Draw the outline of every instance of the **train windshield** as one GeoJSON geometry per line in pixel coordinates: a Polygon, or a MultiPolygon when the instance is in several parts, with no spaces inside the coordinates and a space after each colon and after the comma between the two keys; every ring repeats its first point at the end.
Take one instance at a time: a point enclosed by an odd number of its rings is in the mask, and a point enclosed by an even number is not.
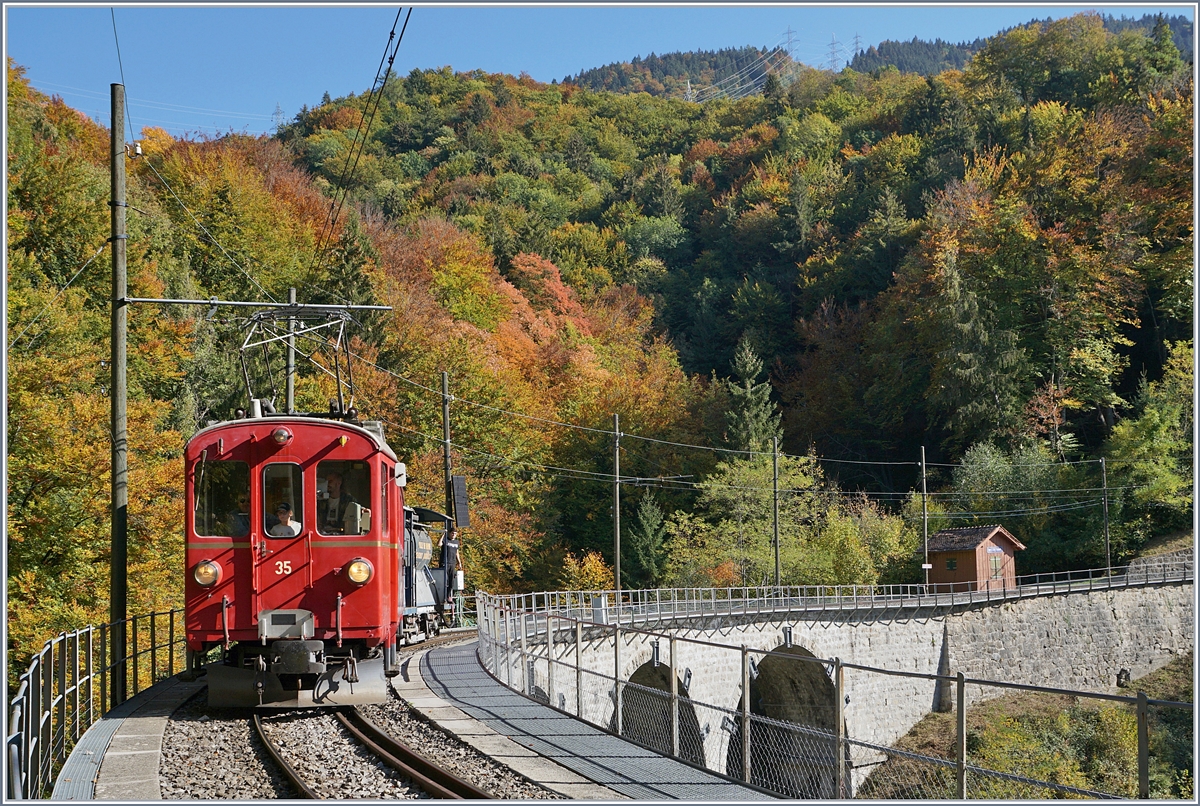
{"type": "Polygon", "coordinates": [[[263,473],[264,526],[268,535],[276,537],[289,537],[299,535],[305,521],[303,503],[302,471],[300,465],[289,463],[277,463],[266,466],[263,473]]]}
{"type": "Polygon", "coordinates": [[[247,463],[240,461],[207,461],[202,457],[195,465],[195,495],[194,528],[198,536],[225,536],[242,537],[248,535],[250,530],[249,510],[250,477],[247,463]]]}
{"type": "Polygon", "coordinates": [[[371,505],[370,498],[371,490],[370,469],[367,463],[359,461],[323,461],[317,464],[317,530],[322,534],[364,534],[370,530],[371,505]]]}

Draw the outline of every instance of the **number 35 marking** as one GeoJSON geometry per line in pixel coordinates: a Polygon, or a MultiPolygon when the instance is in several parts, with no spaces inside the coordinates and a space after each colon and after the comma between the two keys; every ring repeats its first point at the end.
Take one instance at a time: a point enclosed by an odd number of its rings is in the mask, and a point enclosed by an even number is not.
{"type": "Polygon", "coordinates": [[[290,561],[275,561],[275,571],[276,575],[283,575],[292,573],[292,569],[290,561]]]}

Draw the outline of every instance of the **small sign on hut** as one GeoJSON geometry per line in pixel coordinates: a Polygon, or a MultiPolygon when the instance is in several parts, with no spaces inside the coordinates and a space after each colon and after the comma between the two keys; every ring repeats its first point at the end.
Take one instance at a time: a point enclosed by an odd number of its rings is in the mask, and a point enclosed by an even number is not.
{"type": "Polygon", "coordinates": [[[929,571],[929,583],[934,584],[951,584],[954,591],[962,591],[1011,588],[1016,586],[1015,551],[1025,549],[1024,545],[999,524],[940,530],[928,538],[929,563],[933,566],[929,571]]]}

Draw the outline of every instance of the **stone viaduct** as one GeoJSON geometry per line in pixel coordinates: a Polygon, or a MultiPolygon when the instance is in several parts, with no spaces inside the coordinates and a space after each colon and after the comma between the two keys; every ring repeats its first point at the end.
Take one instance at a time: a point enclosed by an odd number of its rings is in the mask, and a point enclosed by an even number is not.
{"type": "MultiPolygon", "coordinates": [[[[751,708],[758,716],[812,727],[828,735],[835,731],[836,700],[832,664],[813,659],[841,660],[844,731],[851,745],[852,787],[856,787],[883,756],[863,745],[891,746],[930,711],[952,709],[955,684],[916,675],[964,675],[968,678],[1077,690],[1115,692],[1119,673],[1139,677],[1194,649],[1194,588],[1190,561],[1188,572],[1172,580],[1145,580],[1111,587],[1072,586],[1011,592],[999,601],[893,602],[869,601],[775,612],[733,607],[702,612],[657,613],[652,624],[621,618],[619,650],[614,656],[614,629],[552,619],[554,670],[546,663],[545,621],[524,636],[524,652],[508,653],[508,663],[492,665],[500,679],[611,730],[616,726],[614,672],[624,681],[622,719],[627,731],[638,724],[653,747],[651,732],[663,730],[664,706],[639,687],[670,691],[670,667],[676,669],[682,755],[692,762],[732,776],[740,772],[740,720],[744,645],[752,658],[751,708]]],[[[965,703],[1007,693],[1004,688],[967,685],[965,703]]],[[[613,615],[594,612],[579,615],[586,621],[611,621],[613,615]]],[[[516,634],[515,626],[505,625],[505,637],[516,634]]]]}

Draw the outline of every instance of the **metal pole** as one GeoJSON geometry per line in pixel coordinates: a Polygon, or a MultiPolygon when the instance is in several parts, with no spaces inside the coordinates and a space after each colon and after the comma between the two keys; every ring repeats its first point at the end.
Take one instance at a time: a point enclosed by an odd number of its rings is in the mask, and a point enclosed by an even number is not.
{"type": "Polygon", "coordinates": [[[620,651],[621,635],[621,630],[619,623],[614,628],[614,699],[616,732],[618,736],[623,735],[623,694],[621,682],[621,655],[620,651]]]}
{"type": "Polygon", "coordinates": [[[927,487],[925,447],[921,446],[921,453],[922,508],[924,557],[923,563],[924,581],[927,587],[929,583],[929,569],[928,532],[927,487]]]}
{"type": "Polygon", "coordinates": [[[547,698],[551,707],[555,706],[554,664],[555,660],[555,638],[557,627],[554,615],[547,613],[546,618],[547,675],[547,698]]]}
{"type": "Polygon", "coordinates": [[[1148,722],[1148,699],[1145,691],[1139,691],[1137,695],[1136,713],[1138,746],[1138,798],[1143,799],[1149,799],[1149,745],[1148,722]]]}
{"type": "Polygon", "coordinates": [[[669,639],[670,665],[671,730],[672,742],[672,757],[680,757],[679,703],[678,680],[677,641],[673,634],[669,639]]]}
{"type": "Polygon", "coordinates": [[[773,531],[775,570],[775,586],[779,587],[781,583],[781,576],[779,530],[778,485],[779,480],[778,457],[778,438],[776,435],[773,439],[773,531]]]}
{"type": "Polygon", "coordinates": [[[112,623],[112,706],[120,705],[125,700],[126,672],[124,661],[127,606],[127,514],[128,492],[127,485],[126,352],[127,310],[124,301],[127,286],[125,213],[126,205],[125,140],[125,100],[123,84],[113,83],[111,87],[111,230],[112,256],[111,365],[111,508],[110,619],[112,623]]]}
{"type": "Polygon", "coordinates": [[[444,371],[441,373],[442,389],[443,443],[444,474],[446,510],[446,515],[452,518],[454,513],[452,478],[450,420],[450,398],[448,384],[448,373],[444,371]]]}
{"type": "Polygon", "coordinates": [[[741,735],[742,781],[750,782],[751,768],[750,737],[750,675],[749,654],[747,645],[741,645],[741,686],[742,690],[741,713],[741,735]]]}
{"type": "MultiPolygon", "coordinates": [[[[62,633],[59,641],[58,652],[58,662],[56,672],[58,691],[56,706],[53,711],[54,723],[52,735],[62,735],[64,747],[69,733],[67,727],[68,713],[67,709],[68,699],[67,691],[68,685],[67,665],[68,645],[68,637],[66,633],[62,633]]],[[[50,654],[51,665],[54,666],[55,652],[52,643],[50,654]]],[[[48,719],[51,714],[47,714],[48,719]]]]}
{"type": "MultiPolygon", "coordinates": [[[[295,413],[295,352],[294,319],[289,316],[288,325],[286,371],[286,412],[290,415],[295,413]]],[[[296,288],[289,288],[289,305],[295,305],[297,301],[296,288]]]]}
{"type": "Polygon", "coordinates": [[[1112,566],[1110,548],[1109,516],[1108,505],[1108,493],[1105,458],[1101,456],[1100,461],[1102,474],[1103,496],[1104,534],[1105,541],[1106,563],[1106,569],[1109,569],[1108,573],[1111,577],[1111,570],[1112,566]]]}
{"type": "Polygon", "coordinates": [[[584,700],[582,682],[582,622],[576,619],[575,624],[575,661],[576,695],[576,717],[583,720],[583,714],[584,700]]]}
{"type": "Polygon", "coordinates": [[[527,639],[527,621],[528,613],[522,610],[520,614],[520,623],[519,646],[522,683],[522,691],[528,695],[532,695],[535,682],[529,666],[527,639]]]}
{"type": "Polygon", "coordinates": [[[500,633],[499,624],[500,626],[498,606],[492,600],[489,604],[489,625],[491,629],[491,634],[490,639],[493,650],[493,669],[498,680],[500,673],[500,648],[499,637],[500,633]]]}
{"type": "Polygon", "coordinates": [[[958,672],[956,686],[956,740],[957,782],[957,799],[966,800],[966,714],[965,691],[965,677],[962,672],[958,672]]]}
{"type": "Polygon", "coordinates": [[[614,439],[614,493],[613,516],[614,552],[614,580],[616,596],[614,604],[617,608],[617,620],[619,624],[620,616],[621,578],[620,549],[620,441],[619,415],[614,413],[613,417],[614,439]]]}
{"type": "Polygon", "coordinates": [[[846,753],[845,719],[844,715],[845,693],[844,669],[839,658],[834,658],[835,709],[835,771],[836,799],[847,798],[846,765],[845,761],[846,753]]]}

